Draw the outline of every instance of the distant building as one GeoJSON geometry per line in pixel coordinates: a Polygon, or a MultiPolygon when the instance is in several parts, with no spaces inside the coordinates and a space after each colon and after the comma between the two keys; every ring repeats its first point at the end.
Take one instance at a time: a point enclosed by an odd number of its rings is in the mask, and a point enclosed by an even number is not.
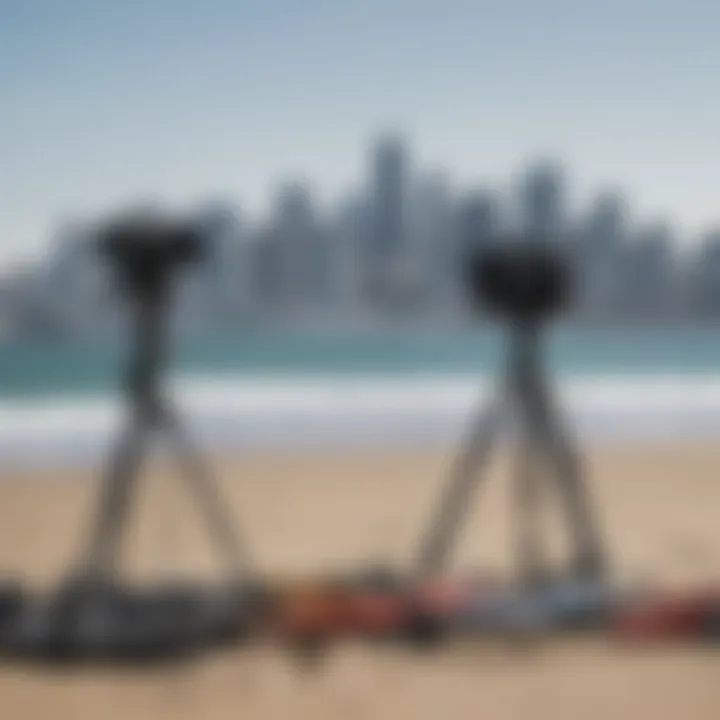
{"type": "Polygon", "coordinates": [[[109,276],[96,250],[95,239],[88,227],[80,223],[70,222],[60,226],[52,238],[48,260],[38,270],[32,294],[34,306],[38,309],[42,308],[47,321],[52,324],[63,334],[80,334],[102,332],[113,316],[113,300],[108,284],[109,276]]]}
{"type": "Polygon", "coordinates": [[[462,252],[471,251],[483,247],[496,236],[500,229],[500,210],[496,195],[489,191],[481,190],[476,190],[464,196],[457,204],[456,209],[455,226],[459,239],[458,243],[462,252]]]}
{"type": "Polygon", "coordinates": [[[363,311],[364,268],[365,253],[369,245],[371,218],[369,203],[365,197],[353,196],[343,202],[330,222],[330,231],[333,238],[330,249],[333,272],[333,297],[339,308],[355,316],[363,311]]]}
{"type": "Polygon", "coordinates": [[[465,284],[465,272],[469,257],[480,251],[496,238],[501,228],[500,210],[497,195],[488,190],[476,189],[462,197],[456,204],[453,222],[453,260],[451,269],[455,300],[466,306],[467,296],[465,284]]]}
{"type": "Polygon", "coordinates": [[[279,282],[280,302],[291,312],[306,312],[328,301],[332,285],[333,272],[331,252],[331,237],[316,213],[310,188],[303,182],[294,181],[283,183],[277,192],[271,215],[270,226],[270,241],[275,247],[275,273],[279,282]]]}
{"type": "Polygon", "coordinates": [[[607,191],[598,196],[580,225],[577,251],[579,263],[579,305],[582,311],[591,315],[605,315],[621,312],[623,308],[622,289],[622,264],[629,231],[627,204],[625,199],[619,192],[607,191]]]}
{"type": "Polygon", "coordinates": [[[251,268],[250,279],[253,308],[256,316],[265,320],[281,311],[284,301],[284,294],[282,256],[282,249],[278,233],[269,224],[253,231],[248,242],[248,261],[251,268]]]}
{"type": "Polygon", "coordinates": [[[665,223],[656,223],[637,230],[633,234],[623,255],[621,266],[617,271],[622,275],[624,307],[626,314],[647,318],[667,318],[676,313],[678,309],[678,290],[672,246],[673,236],[671,227],[665,223]]]}
{"type": "Polygon", "coordinates": [[[700,247],[699,251],[690,265],[688,272],[688,288],[691,292],[689,299],[694,314],[704,317],[716,319],[720,317],[720,229],[714,229],[706,234],[700,247]]]}
{"type": "Polygon", "coordinates": [[[453,206],[448,179],[445,172],[427,172],[420,176],[411,188],[407,205],[407,218],[405,224],[408,234],[405,254],[408,268],[414,266],[408,273],[414,274],[419,285],[418,290],[426,296],[426,301],[433,299],[439,301],[448,295],[454,281],[453,273],[456,260],[457,246],[453,223],[453,206]]]}
{"type": "Polygon", "coordinates": [[[393,136],[385,136],[378,141],[374,150],[372,177],[373,234],[371,252],[377,262],[397,256],[403,251],[405,236],[404,220],[407,186],[407,161],[405,145],[400,138],[393,136]]]}
{"type": "Polygon", "coordinates": [[[199,266],[188,273],[184,296],[184,311],[193,317],[192,324],[213,325],[223,326],[240,318],[246,311],[252,300],[242,253],[246,233],[239,210],[231,203],[213,202],[200,209],[195,215],[195,221],[202,230],[207,248],[207,257],[199,266]]]}
{"type": "Polygon", "coordinates": [[[372,304],[382,306],[386,304],[394,293],[392,286],[394,277],[402,271],[405,259],[407,232],[405,221],[406,215],[408,173],[406,148],[400,137],[387,135],[380,138],[374,146],[372,157],[370,192],[371,223],[364,255],[365,292],[367,300],[372,304]]]}
{"type": "Polygon", "coordinates": [[[557,239],[565,224],[564,191],[564,181],[562,168],[558,162],[544,161],[532,165],[526,172],[521,183],[519,203],[520,223],[523,232],[532,236],[553,239],[557,239]]]}

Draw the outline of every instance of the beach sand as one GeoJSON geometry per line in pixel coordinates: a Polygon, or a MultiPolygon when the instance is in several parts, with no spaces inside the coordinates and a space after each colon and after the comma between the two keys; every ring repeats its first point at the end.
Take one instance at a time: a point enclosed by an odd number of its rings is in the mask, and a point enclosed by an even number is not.
{"type": "MultiPolygon", "coordinates": [[[[565,640],[522,650],[501,645],[456,647],[419,657],[407,651],[338,645],[316,672],[301,671],[285,653],[275,650],[233,651],[180,669],[139,673],[69,672],[62,674],[7,667],[0,668],[0,718],[142,719],[147,718],[291,718],[306,719],[406,718],[410,720],[536,718],[543,720],[610,718],[688,720],[720,718],[720,650],[684,648],[622,648],[603,640],[565,640]]],[[[417,537],[439,492],[452,451],[428,450],[359,450],[215,458],[224,493],[251,548],[257,566],[269,573],[297,573],[370,561],[409,562],[417,537]]],[[[707,444],[641,445],[585,448],[588,475],[618,575],[681,585],[720,577],[720,448],[707,444]]],[[[0,568],[40,584],[53,580],[72,557],[88,524],[97,486],[92,472],[16,472],[3,474],[0,484],[0,568]]],[[[147,471],[126,550],[129,573],[152,573],[159,568],[203,574],[215,572],[214,556],[182,485],[159,460],[147,471]]],[[[456,566],[507,569],[513,538],[512,492],[506,455],[495,461],[471,510],[454,557],[456,566]]],[[[562,532],[552,533],[553,552],[562,552],[562,532]]]]}

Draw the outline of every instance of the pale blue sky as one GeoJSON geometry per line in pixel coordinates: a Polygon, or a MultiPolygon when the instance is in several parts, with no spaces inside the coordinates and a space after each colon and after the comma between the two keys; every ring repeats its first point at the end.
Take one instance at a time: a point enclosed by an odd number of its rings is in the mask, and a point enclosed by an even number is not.
{"type": "Polygon", "coordinates": [[[420,164],[447,166],[459,182],[507,181],[529,154],[554,154],[565,160],[580,201],[597,186],[616,182],[628,190],[640,217],[667,216],[690,234],[720,216],[720,97],[720,4],[713,0],[499,0],[117,0],[0,0],[0,263],[26,255],[45,242],[55,221],[66,214],[94,212],[153,192],[181,203],[223,192],[254,212],[266,204],[274,181],[288,174],[309,175],[321,199],[337,196],[362,178],[365,149],[375,130],[393,126],[407,133],[420,164]]]}

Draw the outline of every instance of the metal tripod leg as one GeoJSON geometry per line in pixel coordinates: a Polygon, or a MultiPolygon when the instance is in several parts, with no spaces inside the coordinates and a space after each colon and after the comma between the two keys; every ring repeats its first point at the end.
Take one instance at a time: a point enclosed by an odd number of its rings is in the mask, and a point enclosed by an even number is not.
{"type": "Polygon", "coordinates": [[[220,552],[225,554],[237,580],[241,577],[242,572],[249,567],[250,561],[244,545],[238,536],[235,526],[214,482],[211,471],[175,413],[170,407],[163,410],[162,421],[174,446],[181,470],[197,502],[202,508],[208,523],[210,533],[220,552]]]}
{"type": "Polygon", "coordinates": [[[583,479],[580,459],[559,419],[546,390],[539,381],[534,384],[532,395],[529,399],[534,425],[542,440],[542,447],[554,469],[553,473],[564,501],[567,514],[576,549],[576,570],[581,573],[593,576],[602,573],[604,569],[605,553],[591,504],[588,489],[583,479]]]}
{"type": "Polygon", "coordinates": [[[538,439],[532,420],[522,402],[522,398],[518,396],[517,401],[519,406],[517,414],[520,425],[519,430],[516,473],[517,529],[517,552],[520,576],[529,583],[541,580],[544,568],[544,561],[539,524],[540,503],[543,478],[538,476],[539,467],[537,461],[539,446],[538,439]]]}
{"type": "Polygon", "coordinates": [[[129,422],[111,460],[102,492],[99,509],[86,552],[83,570],[86,575],[93,577],[113,575],[116,569],[122,530],[126,520],[128,510],[138,474],[145,445],[145,437],[150,429],[149,417],[139,414],[132,417],[129,422]]]}
{"type": "Polygon", "coordinates": [[[471,431],[470,435],[452,469],[450,482],[441,500],[439,512],[435,515],[421,545],[419,564],[419,572],[430,574],[439,572],[445,564],[447,556],[464,515],[468,508],[473,490],[477,487],[480,479],[478,472],[489,453],[501,414],[501,398],[497,400],[480,414],[471,431]]]}

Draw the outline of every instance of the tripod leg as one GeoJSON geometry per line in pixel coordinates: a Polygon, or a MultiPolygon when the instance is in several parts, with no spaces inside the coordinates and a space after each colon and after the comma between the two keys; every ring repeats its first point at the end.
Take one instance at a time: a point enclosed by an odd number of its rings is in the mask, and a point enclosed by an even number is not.
{"type": "Polygon", "coordinates": [[[559,485],[565,504],[576,549],[576,570],[583,574],[593,576],[601,574],[604,570],[605,556],[603,545],[587,488],[582,476],[581,461],[579,455],[573,447],[565,429],[559,420],[545,389],[539,386],[533,393],[532,408],[534,423],[543,440],[543,446],[555,470],[554,475],[559,485]]]}
{"type": "Polygon", "coordinates": [[[236,531],[235,526],[215,485],[210,469],[184,429],[177,416],[169,408],[163,412],[163,420],[176,450],[184,477],[188,480],[189,486],[197,501],[201,506],[207,518],[211,535],[219,550],[226,555],[235,574],[239,578],[243,569],[250,565],[248,554],[236,531]]]}
{"type": "Polygon", "coordinates": [[[440,502],[440,506],[424,536],[421,546],[419,561],[419,569],[421,573],[436,573],[442,569],[464,513],[468,508],[472,492],[478,482],[477,471],[483,463],[490,449],[499,416],[500,405],[496,402],[480,415],[452,468],[449,483],[440,502]]]}
{"type": "Polygon", "coordinates": [[[538,467],[534,461],[535,452],[538,448],[537,438],[528,419],[521,415],[521,420],[516,481],[516,489],[518,533],[517,539],[518,545],[519,570],[522,579],[532,583],[542,579],[544,562],[539,523],[541,480],[534,471],[538,467]]]}
{"type": "Polygon", "coordinates": [[[143,418],[133,417],[119,442],[111,461],[102,492],[99,509],[86,552],[84,571],[92,577],[107,573],[111,575],[115,572],[121,536],[121,532],[126,519],[132,493],[140,465],[144,448],[144,434],[146,430],[146,422],[143,418]]]}

